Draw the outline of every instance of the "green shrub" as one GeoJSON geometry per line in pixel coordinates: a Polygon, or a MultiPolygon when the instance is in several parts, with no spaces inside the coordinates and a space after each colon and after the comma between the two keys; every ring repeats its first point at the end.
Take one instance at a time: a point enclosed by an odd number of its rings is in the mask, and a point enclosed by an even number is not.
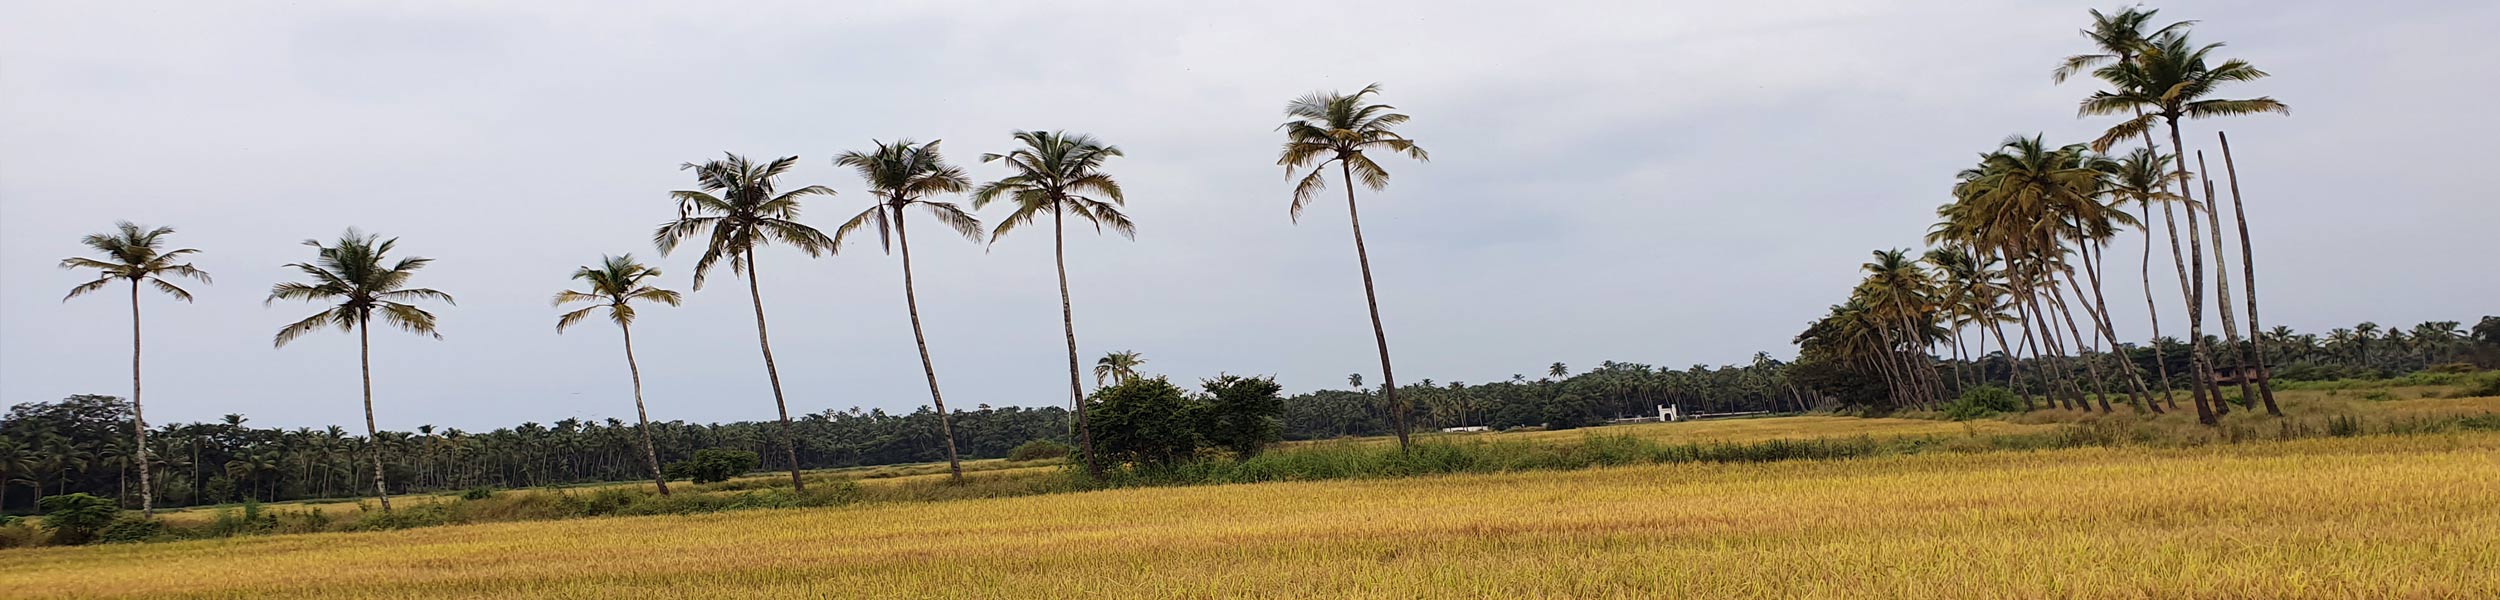
{"type": "Polygon", "coordinates": [[[0,516],[0,549],[22,547],[29,547],[42,544],[45,540],[43,532],[28,521],[14,516],[0,516]]]}
{"type": "Polygon", "coordinates": [[[1228,450],[1240,457],[1254,456],[1269,445],[1282,439],[1282,424],[1279,418],[1283,410],[1282,387],[1271,377],[1246,377],[1231,375],[1223,375],[1203,381],[1202,386],[1207,395],[1202,410],[1200,437],[1215,447],[1228,450]]]}
{"type": "Polygon", "coordinates": [[[1112,462],[1132,462],[1151,467],[1169,465],[1193,457],[1202,442],[1198,406],[1164,377],[1134,379],[1098,390],[1088,400],[1088,415],[1094,449],[1112,462]]]}
{"type": "Polygon", "coordinates": [[[2338,437],[2349,437],[2361,434],[2363,430],[2363,424],[2358,417],[2350,415],[2338,415],[2329,418],[2327,422],[2327,434],[2338,437]]]}
{"type": "Polygon", "coordinates": [[[125,516],[116,520],[104,528],[100,534],[101,541],[108,543],[124,543],[149,541],[163,536],[166,532],[164,524],[156,519],[139,516],[125,516]]]}
{"type": "Polygon", "coordinates": [[[686,479],[698,484],[722,482],[760,467],[760,460],[755,452],[743,450],[716,448],[698,450],[690,459],[670,463],[663,470],[663,476],[672,479],[686,479]]]}
{"type": "Polygon", "coordinates": [[[479,486],[465,490],[460,497],[464,500],[483,500],[491,498],[496,494],[494,488],[483,486],[479,486]]]}
{"type": "Polygon", "coordinates": [[[1984,418],[2000,413],[2015,412],[2021,410],[2021,400],[2009,390],[1996,385],[1986,385],[1966,390],[1957,400],[1948,404],[1943,412],[1948,419],[1962,421],[1984,418]]]}
{"type": "Polygon", "coordinates": [[[1066,444],[1044,439],[1036,439],[1019,445],[1009,452],[1007,460],[1021,462],[1064,458],[1073,453],[1072,448],[1066,444]]]}
{"type": "Polygon", "coordinates": [[[2387,401],[2396,399],[2392,394],[2383,390],[2373,390],[2363,394],[2362,399],[2370,401],[2387,401]]]}
{"type": "Polygon", "coordinates": [[[83,493],[74,493],[44,497],[37,505],[44,512],[43,527],[50,531],[51,543],[63,545],[85,544],[95,540],[98,534],[118,518],[120,509],[110,500],[83,493]]]}

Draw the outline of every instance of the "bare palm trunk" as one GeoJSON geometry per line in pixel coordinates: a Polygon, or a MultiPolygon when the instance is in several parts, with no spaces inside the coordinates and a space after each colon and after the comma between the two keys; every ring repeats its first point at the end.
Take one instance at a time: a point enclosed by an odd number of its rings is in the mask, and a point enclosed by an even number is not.
{"type": "MultiPolygon", "coordinates": [[[[2105,264],[2106,256],[2104,252],[2096,261],[2093,249],[2087,246],[2084,250],[2083,257],[2086,262],[2086,272],[2092,287],[2092,300],[2087,306],[2095,321],[2099,323],[2103,335],[2110,340],[2111,351],[2132,383],[2134,402],[2129,403],[2134,406],[2149,407],[2150,412],[2159,413],[2164,412],[2159,403],[2150,397],[2150,390],[2130,356],[2120,343],[2111,320],[2100,277],[2100,268],[2105,264]]],[[[2076,289],[2079,302],[2082,297],[2082,290],[2076,289]]],[[[2070,278],[2069,283],[2071,287],[2074,281],[2070,278]]]]}
{"type": "Polygon", "coordinates": [[[133,425],[137,444],[136,449],[142,499],[143,516],[153,517],[153,500],[145,422],[141,394],[141,327],[138,286],[139,281],[134,278],[131,282],[131,302],[133,350],[132,363],[132,391],[133,425]]]}
{"type": "MultiPolygon", "coordinates": [[[[2195,209],[2188,210],[2190,251],[2185,262],[2180,265],[2182,290],[2189,308],[2189,319],[2193,393],[2197,402],[2200,423],[2217,426],[2219,417],[2229,411],[2212,386],[2213,373],[2211,359],[2202,331],[2202,295],[2203,267],[2201,243],[2195,224],[2195,209]]],[[[2182,198],[2193,205],[2194,199],[2185,154],[2175,118],[2167,118],[2167,123],[2174,152],[2182,198]]],[[[2173,246],[2174,262],[2180,261],[2176,228],[2171,207],[2165,203],[2165,225],[2169,227],[2173,246]]]]}
{"type": "Polygon", "coordinates": [[[910,316],[918,352],[940,423],[950,470],[950,480],[961,483],[963,476],[956,445],[951,430],[951,417],[944,405],[917,307],[912,265],[905,222],[899,206],[893,210],[896,238],[901,254],[908,312],[910,316]]]}
{"type": "MultiPolygon", "coordinates": [[[[2220,228],[2217,210],[2213,205],[2218,201],[2208,170],[2203,178],[2207,201],[2205,205],[2206,221],[2215,252],[2216,302],[2225,333],[2225,341],[2237,352],[2231,353],[2234,364],[2239,367],[2238,385],[2242,393],[2241,400],[2255,407],[2257,401],[2256,394],[2250,382],[2248,350],[2241,342],[2230,294],[2230,281],[2225,241],[2220,228]]],[[[2206,171],[2206,165],[2200,150],[2197,158],[2200,171],[2206,171]]]]}
{"type": "MultiPolygon", "coordinates": [[[[2107,398],[2106,380],[2095,362],[2081,357],[2083,346],[2082,339],[2084,335],[2078,326],[2066,301],[2063,292],[2055,286],[2056,277],[2052,275],[2049,287],[2051,294],[2049,298],[2053,306],[2062,317],[2077,346],[2079,361],[2087,367],[2087,372],[2092,379],[2094,397],[2100,411],[2105,414],[2112,413],[2113,409],[2107,398]]],[[[2070,278],[2067,283],[2073,284],[2070,278]]]]}
{"type": "Polygon", "coordinates": [[[1073,329],[1072,304],[1065,265],[1064,238],[1063,199],[1053,202],[1054,256],[1062,305],[1063,327],[1067,348],[1073,424],[1089,475],[1099,478],[1102,474],[1102,468],[1091,443],[1090,430],[1087,424],[1084,397],[1082,390],[1078,348],[1073,329]]]}
{"type": "Polygon", "coordinates": [[[2243,360],[2254,372],[2242,377],[2254,376],[2266,410],[2271,416],[2283,416],[2271,390],[2271,371],[2263,344],[2263,330],[2258,314],[2253,261],[2253,252],[2231,152],[2226,133],[2216,132],[2225,161],[2235,216],[2235,225],[2239,229],[2245,290],[2249,320],[2250,344],[2243,349],[2243,360]]]}
{"type": "Polygon", "coordinates": [[[765,314],[760,297],[759,271],[755,262],[755,255],[751,247],[744,255],[747,279],[749,283],[751,300],[755,314],[759,343],[778,411],[779,427],[794,491],[804,491],[801,468],[795,449],[795,438],[784,395],[770,346],[765,314]]]}
{"type": "Polygon", "coordinates": [[[387,513],[392,509],[383,470],[382,452],[384,447],[379,438],[373,406],[370,364],[369,315],[359,315],[357,327],[360,338],[360,369],[362,374],[364,410],[369,442],[372,446],[370,457],[374,470],[373,477],[378,501],[383,511],[387,513]]]}
{"type": "Polygon", "coordinates": [[[2171,374],[2167,370],[2166,356],[2162,347],[2157,305],[2152,289],[2150,274],[2150,261],[2153,253],[2150,211],[2150,199],[2141,208],[2142,216],[2140,222],[2146,227],[2143,252],[2140,267],[2144,293],[2150,318],[2152,336],[2149,342],[2155,359],[2157,373],[2160,378],[2163,393],[2162,400],[2173,409],[2177,408],[2171,374]]]}
{"type": "Polygon", "coordinates": [[[623,337],[624,350],[632,381],[638,420],[638,427],[643,444],[645,462],[654,480],[658,493],[663,496],[670,495],[665,477],[656,456],[656,449],[650,429],[639,374],[638,364],[634,355],[629,325],[619,324],[623,337]]]}
{"type": "Polygon", "coordinates": [[[1339,160],[1347,191],[1350,222],[1365,289],[1368,309],[1383,372],[1384,399],[1391,410],[1396,411],[1394,416],[1401,453],[1407,452],[1410,442],[1409,409],[1397,400],[1397,388],[1391,366],[1391,361],[1379,312],[1374,283],[1360,226],[1354,191],[1356,184],[1351,178],[1350,164],[1339,160]]]}

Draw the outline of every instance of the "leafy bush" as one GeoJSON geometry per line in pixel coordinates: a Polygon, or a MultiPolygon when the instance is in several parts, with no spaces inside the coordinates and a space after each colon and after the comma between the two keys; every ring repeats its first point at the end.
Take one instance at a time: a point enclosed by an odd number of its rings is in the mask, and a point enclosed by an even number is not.
{"type": "Polygon", "coordinates": [[[1984,418],[2000,413],[2016,412],[2021,410],[2020,400],[2010,391],[2002,387],[1993,385],[1986,385],[1966,390],[1957,400],[1945,406],[1944,415],[1951,420],[1960,421],[1984,418]]]}
{"type": "Polygon", "coordinates": [[[109,500],[84,493],[74,493],[44,497],[38,505],[45,515],[42,526],[51,532],[51,543],[64,545],[84,544],[95,540],[96,536],[118,518],[120,509],[109,500]]]}
{"type": "Polygon", "coordinates": [[[0,515],[0,549],[33,546],[41,544],[44,540],[43,533],[29,521],[13,515],[0,515]]]}
{"type": "Polygon", "coordinates": [[[1162,377],[1138,378],[1100,389],[1088,401],[1088,415],[1095,451],[1115,462],[1131,462],[1147,466],[1167,465],[1193,457],[1203,440],[1197,421],[1201,411],[1181,390],[1162,377]]]}
{"type": "Polygon", "coordinates": [[[1244,377],[1232,375],[1222,375],[1202,382],[1202,386],[1208,396],[1203,409],[1201,436],[1208,444],[1233,452],[1238,457],[1255,456],[1267,446],[1282,439],[1281,414],[1283,410],[1282,387],[1270,377],[1244,377]]]}
{"type": "Polygon", "coordinates": [[[760,467],[760,458],[752,451],[716,448],[699,450],[687,460],[673,462],[663,468],[663,476],[672,479],[688,479],[697,484],[722,482],[760,467]]]}
{"type": "Polygon", "coordinates": [[[1074,453],[1070,446],[1052,440],[1036,439],[1020,445],[1011,450],[1007,457],[1008,460],[1020,462],[1064,458],[1074,453]]]}
{"type": "Polygon", "coordinates": [[[100,540],[107,543],[122,543],[150,541],[164,535],[166,531],[164,524],[156,519],[139,516],[125,516],[116,520],[102,530],[100,540]]]}
{"type": "Polygon", "coordinates": [[[495,489],[488,487],[480,486],[471,488],[462,492],[460,498],[464,500],[483,500],[491,498],[495,495],[495,489]]]}

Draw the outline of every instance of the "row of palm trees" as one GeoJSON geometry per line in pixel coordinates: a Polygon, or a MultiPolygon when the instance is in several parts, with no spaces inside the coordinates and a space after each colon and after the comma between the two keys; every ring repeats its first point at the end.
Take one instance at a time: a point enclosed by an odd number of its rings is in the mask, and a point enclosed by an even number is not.
{"type": "MultiPolygon", "coordinates": [[[[670,192],[679,214],[656,229],[651,240],[664,256],[690,244],[699,250],[691,285],[699,292],[713,268],[723,264],[746,281],[766,376],[776,404],[782,447],[794,488],[804,491],[787,402],[772,351],[756,262],[761,248],[784,244],[812,258],[837,252],[851,236],[874,227],[881,250],[900,256],[906,308],[953,477],[961,479],[960,459],[918,308],[906,214],[915,208],[969,241],[993,243],[1008,232],[1047,221],[1052,232],[1067,350],[1073,427],[1090,471],[1099,474],[1086,421],[1065,255],[1066,224],[1073,219],[1134,238],[1135,225],[1122,213],[1126,195],[1104,167],[1122,151],[1089,135],[1019,130],[1013,151],[980,155],[980,161],[1007,166],[1008,176],[975,186],[963,170],[945,161],[938,142],[875,142],[873,149],[839,154],[832,162],[852,169],[867,183],[873,203],[828,234],[798,220],[803,199],[835,196],[835,190],[818,184],[782,190],[779,179],[799,160],[793,155],[759,163],[735,154],[681,166],[695,175],[696,189],[670,192]],[[992,228],[945,196],[970,192],[972,211],[1003,201],[1011,212],[992,228]]],[[[266,300],[322,302],[327,308],[279,330],[274,341],[280,347],[317,330],[335,328],[358,335],[367,437],[379,438],[372,401],[370,333],[373,322],[440,339],[436,317],[419,302],[456,303],[448,293],[410,284],[431,259],[392,256],[398,240],[350,229],[335,242],[306,241],[316,251],[314,261],[286,265],[306,280],[276,284],[266,300]]],[[[1353,191],[1357,184],[1381,190],[1390,176],[1366,151],[1388,151],[1424,160],[1425,151],[1394,131],[1407,117],[1369,99],[1380,91],[1376,83],[1353,94],[1319,92],[1289,102],[1279,165],[1299,175],[1288,212],[1294,219],[1326,184],[1326,165],[1334,163],[1343,182],[1377,348],[1394,406],[1394,380],[1353,191]]],[[[134,431],[143,487],[148,483],[144,418],[140,416],[139,287],[152,287],[187,302],[192,296],[167,278],[188,278],[208,283],[208,274],[186,262],[197,249],[165,249],[172,228],[146,228],[124,221],[114,232],[89,236],[83,241],[103,257],[63,259],[61,267],[96,270],[99,278],[72,289],[71,299],[125,281],[132,293],[134,431]]],[[[600,312],[619,328],[643,439],[643,462],[662,494],[668,493],[653,444],[630,334],[637,304],[679,305],[683,295],[655,285],[662,272],[627,255],[609,256],[572,274],[584,286],[556,294],[555,305],[588,304],[558,316],[559,333],[600,312]]],[[[379,444],[370,453],[374,490],[384,511],[391,507],[379,444]]],[[[1133,352],[1099,376],[1132,376],[1137,359],[1133,352]]],[[[154,494],[142,489],[143,511],[152,511],[154,494]]],[[[1402,417],[1397,430],[1403,447],[1409,428],[1402,417]]]]}
{"type": "MultiPolygon", "coordinates": [[[[2240,273],[2249,319],[2244,331],[2236,320],[2217,192],[2208,176],[2200,201],[2182,140],[2180,121],[2289,111],[2273,98],[2217,98],[2221,86],[2265,78],[2268,74],[2243,61],[2214,58],[2221,45],[2191,42],[2192,21],[2157,25],[2155,9],[2129,8],[2110,13],[2092,11],[2093,25],[2083,31],[2096,51],[2068,57],[2051,73],[2057,82],[2085,72],[2106,86],[2080,102],[2079,116],[2127,116],[2088,144],[2049,145],[2038,136],[2012,136],[1958,175],[1951,202],[1938,209],[1940,220],[1926,238],[1935,248],[1916,258],[1906,250],[1878,251],[1852,296],[1799,338],[1806,351],[1877,375],[1900,406],[1931,406],[1969,378],[1961,372],[1967,338],[1975,338],[1983,356],[1991,339],[2006,357],[2030,353],[2048,371],[2040,395],[2068,408],[2091,408],[2084,396],[2087,382],[2098,410],[2110,412],[2108,381],[2119,381],[2129,401],[2155,412],[2175,403],[2170,372],[2153,373],[2163,401],[2151,402],[2153,386],[2134,362],[2100,349],[2119,340],[2102,287],[2109,244],[2125,230],[2144,230],[2144,258],[2140,265],[2154,338],[2159,338],[2159,303],[2151,283],[2151,208],[2160,205],[2188,323],[2192,372],[2185,374],[2201,422],[2213,425],[2228,409],[2213,382],[2236,379],[2245,399],[2261,399],[2268,413],[2279,415],[2261,345],[2249,343],[2263,328],[2257,312],[2253,258],[2227,137],[2218,134],[2239,234],[2240,273]],[[1930,349],[1941,343],[1955,355],[1954,384],[1948,385],[1930,360],[1930,349]],[[2204,312],[2216,306],[2226,350],[2218,353],[2206,342],[2204,312]],[[2188,250],[2181,252],[2176,217],[2185,208],[2188,250]],[[2224,378],[2218,354],[2246,375],[2224,378]],[[2111,156],[2110,149],[2140,140],[2144,146],[2111,156]],[[2157,128],[2169,133],[2169,153],[2152,135],[2157,128]],[[2088,375],[2082,382],[2067,376],[2077,364],[2088,375]]],[[[2009,371],[2006,385],[2019,386],[2018,375],[2009,371]]]]}

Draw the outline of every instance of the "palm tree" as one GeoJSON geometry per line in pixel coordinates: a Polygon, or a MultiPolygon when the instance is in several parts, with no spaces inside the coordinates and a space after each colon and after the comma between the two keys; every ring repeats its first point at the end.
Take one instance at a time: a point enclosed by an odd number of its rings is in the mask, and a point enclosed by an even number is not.
{"type": "Polygon", "coordinates": [[[115,232],[88,235],[81,242],[104,256],[104,260],[81,257],[64,258],[59,265],[66,269],[92,269],[99,275],[96,279],[72,288],[63,301],[99,290],[116,281],[129,281],[133,340],[132,369],[132,392],[133,424],[140,478],[143,515],[153,516],[153,498],[146,439],[147,428],[141,398],[141,350],[139,289],[143,282],[176,299],[187,302],[193,300],[190,293],[166,280],[166,276],[184,277],[207,283],[212,280],[207,273],[182,260],[199,251],[191,248],[163,250],[164,238],[175,232],[171,227],[145,228],[125,221],[117,223],[115,232]]]}
{"type": "Polygon", "coordinates": [[[836,229],[833,245],[837,249],[848,235],[872,223],[877,227],[880,243],[890,254],[899,246],[907,305],[918,350],[941,427],[953,481],[963,480],[949,414],[943,402],[918,311],[904,209],[917,205],[946,225],[975,243],[982,241],[983,230],[979,220],[952,203],[928,200],[935,194],[964,192],[972,185],[961,169],[947,164],[938,150],[939,140],[915,146],[909,139],[892,143],[876,142],[873,152],[847,152],[835,158],[835,165],[853,167],[869,184],[877,202],[836,229]]]}
{"type": "Polygon", "coordinates": [[[14,483],[23,481],[34,487],[36,496],[41,496],[40,483],[35,479],[39,464],[34,449],[16,440],[0,437],[0,508],[5,508],[8,487],[14,483]]]}
{"type": "Polygon", "coordinates": [[[779,431],[795,492],[804,490],[787,404],[772,355],[755,263],[755,249],[776,242],[790,245],[815,258],[834,244],[820,231],[797,222],[801,198],[810,195],[834,196],[834,190],[817,185],[778,193],[774,180],[795,164],[797,156],[784,157],[759,165],[732,153],[723,159],[682,165],[681,169],[695,171],[700,189],[672,191],[670,196],[679,203],[680,218],[660,226],[654,233],[654,243],[664,256],[688,238],[703,236],[705,250],[694,267],[693,290],[701,290],[709,269],[725,258],[733,274],[743,275],[749,284],[760,347],[779,415],[779,431]]]}
{"type": "Polygon", "coordinates": [[[630,327],[637,314],[631,303],[638,300],[677,306],[683,301],[679,293],[650,285],[648,281],[660,278],[660,270],[636,262],[630,254],[616,256],[603,256],[600,267],[582,266],[571,277],[589,284],[586,290],[565,290],[556,294],[552,303],[558,306],[574,303],[590,303],[594,304],[561,315],[557,323],[559,333],[590,316],[593,311],[604,308],[608,317],[620,327],[634,393],[640,434],[647,466],[661,495],[668,496],[669,492],[657,458],[645,407],[638,367],[633,353],[630,327]]]}
{"type": "MultiPolygon", "coordinates": [[[[2151,206],[2164,203],[2166,216],[2171,212],[2166,203],[2186,199],[2168,191],[2170,183],[2179,177],[2164,166],[2171,160],[2149,147],[2137,149],[2118,159],[2112,181],[2112,192],[2119,203],[2130,202],[2137,204],[2140,212],[2139,227],[2145,230],[2143,251],[2140,269],[2151,327],[2153,340],[2161,340],[2159,314],[2149,273],[2153,250],[2153,236],[2149,230],[2151,206]]],[[[2164,399],[2173,409],[2177,406],[2162,344],[2156,342],[2150,344],[2153,351],[2158,374],[2162,381],[2164,399]]],[[[2165,219],[2173,234],[2170,238],[2175,263],[2180,257],[2175,224],[2165,219]]]]}
{"type": "Polygon", "coordinates": [[[2143,46],[2160,37],[2183,32],[2197,22],[2191,20],[2176,22],[2147,31],[2159,9],[2144,9],[2140,7],[2127,7],[2113,14],[2105,14],[2095,8],[2089,10],[2094,22],[2091,27],[2081,30],[2082,35],[2094,43],[2096,52],[2067,56],[2052,73],[2053,82],[2062,83],[2076,73],[2092,71],[2110,65],[2131,63],[2143,46]]]}
{"type": "Polygon", "coordinates": [[[1122,384],[1138,377],[1137,368],[1146,362],[1142,355],[1132,350],[1124,350],[1110,353],[1098,360],[1094,369],[1094,374],[1097,378],[1097,385],[1101,386],[1106,378],[1114,384],[1122,384]]]}
{"type": "Polygon", "coordinates": [[[1364,152],[1375,149],[1404,154],[1417,160],[1428,160],[1428,154],[1411,140],[1393,131],[1410,117],[1392,111],[1394,107],[1384,104],[1367,104],[1369,97],[1381,89],[1376,82],[1350,95],[1334,92],[1313,92],[1288,104],[1285,111],[1293,119],[1278,126],[1287,137],[1277,164],[1286,168],[1289,175],[1310,166],[1295,187],[1288,214],[1296,221],[1307,203],[1325,186],[1324,167],[1329,162],[1338,163],[1347,194],[1350,223],[1383,373],[1385,401],[1395,412],[1400,451],[1410,447],[1409,407],[1398,402],[1389,352],[1379,314],[1377,296],[1362,236],[1354,191],[1358,176],[1362,185],[1377,190],[1386,188],[1390,175],[1364,152]]]}
{"type": "MultiPolygon", "coordinates": [[[[275,346],[282,347],[307,334],[330,326],[359,334],[364,411],[369,440],[380,436],[374,415],[370,358],[370,325],[377,314],[388,324],[409,332],[441,339],[436,330],[436,317],[408,301],[433,300],[455,305],[451,295],[428,288],[407,287],[409,279],[432,260],[415,256],[388,263],[387,255],[394,249],[398,238],[385,239],[350,228],[332,247],[313,239],[303,243],[318,250],[315,262],[284,265],[308,276],[311,282],[287,282],[274,285],[265,305],[280,300],[335,302],[333,306],[281,329],[274,338],[275,346]]],[[[382,448],[376,443],[371,454],[375,488],[380,505],[386,513],[391,507],[383,470],[382,448]]]]}
{"type": "Polygon", "coordinates": [[[991,231],[991,244],[1017,227],[1035,222],[1045,213],[1051,217],[1054,240],[1054,256],[1061,299],[1074,426],[1090,474],[1100,476],[1102,467],[1094,458],[1084,404],[1065,257],[1065,221],[1068,214],[1093,223],[1098,231],[1106,227],[1133,240],[1134,225],[1119,209],[1125,203],[1121,186],[1101,168],[1110,158],[1122,156],[1121,150],[1087,135],[1062,132],[1018,131],[1013,136],[1026,146],[1003,154],[982,154],[982,162],[1004,162],[1015,174],[980,186],[973,192],[973,205],[976,210],[1004,196],[1014,202],[1015,210],[991,231]]]}
{"type": "Polygon", "coordinates": [[[2226,167],[2234,212],[2234,220],[2239,232],[2251,344],[2243,349],[2243,362],[2250,365],[2264,403],[2271,415],[2278,416],[2282,414],[2274,398],[2271,386],[2271,370],[2260,333],[2264,328],[2258,316],[2253,260],[2253,250],[2236,175],[2236,170],[2226,133],[2216,132],[2226,167]]]}

